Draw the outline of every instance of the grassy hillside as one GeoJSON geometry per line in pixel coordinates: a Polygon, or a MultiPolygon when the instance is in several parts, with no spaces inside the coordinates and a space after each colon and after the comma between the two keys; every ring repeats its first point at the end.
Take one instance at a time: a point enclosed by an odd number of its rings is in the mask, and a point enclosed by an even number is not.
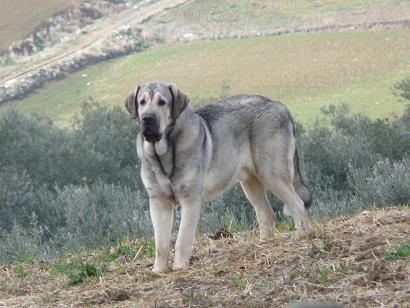
{"type": "Polygon", "coordinates": [[[34,28],[47,20],[48,18],[61,11],[68,8],[74,4],[79,2],[82,0],[55,0],[51,1],[37,0],[3,0],[0,5],[1,9],[0,10],[0,52],[5,50],[13,42],[24,38],[33,32],[34,28]]]}
{"type": "Polygon", "coordinates": [[[410,303],[408,295],[410,276],[409,208],[393,208],[384,210],[365,211],[353,217],[344,217],[313,224],[313,231],[301,240],[296,240],[290,231],[278,233],[273,241],[260,243],[255,233],[233,233],[233,239],[224,238],[212,239],[205,235],[198,237],[191,268],[155,276],[152,272],[154,243],[149,239],[127,240],[105,248],[78,253],[71,253],[61,258],[53,260],[29,261],[17,264],[0,266],[0,304],[9,307],[20,306],[92,306],[96,305],[113,306],[165,306],[180,307],[184,306],[203,307],[207,306],[282,307],[296,301],[315,301],[341,304],[345,307],[407,307],[410,303]]]}
{"type": "Polygon", "coordinates": [[[289,1],[283,0],[271,1],[249,0],[211,0],[209,1],[194,1],[179,7],[166,14],[170,17],[175,16],[183,19],[187,22],[191,22],[196,21],[210,23],[222,23],[251,24],[255,26],[262,25],[271,25],[277,28],[296,28],[301,25],[321,25],[331,24],[335,22],[343,24],[387,20],[393,20],[400,16],[404,18],[406,12],[409,12],[410,8],[407,0],[388,0],[380,1],[358,0],[307,0],[289,1]]]}
{"type": "Polygon", "coordinates": [[[408,1],[400,0],[371,1],[367,0],[301,0],[295,1],[281,0],[271,1],[249,0],[211,0],[207,1],[191,1],[184,5],[170,10],[148,22],[150,29],[155,28],[169,29],[167,34],[171,36],[175,33],[200,33],[206,32],[216,34],[221,33],[239,35],[247,33],[253,34],[284,30],[305,29],[315,27],[328,27],[337,28],[344,25],[359,24],[378,22],[403,20],[410,16],[410,6],[408,1]]]}
{"type": "Polygon", "coordinates": [[[108,105],[122,105],[125,96],[141,81],[157,79],[173,81],[190,96],[193,105],[199,102],[222,95],[247,92],[260,94],[282,101],[287,104],[294,113],[298,121],[308,123],[317,116],[322,105],[346,103],[352,106],[353,110],[365,113],[372,117],[382,117],[389,116],[391,112],[401,113],[406,102],[401,102],[391,92],[391,85],[410,73],[410,32],[401,30],[374,32],[350,32],[290,35],[276,37],[202,42],[175,45],[156,49],[100,64],[71,75],[61,81],[51,83],[36,94],[16,103],[19,109],[46,114],[61,125],[66,125],[79,109],[80,104],[90,96],[108,105]]]}

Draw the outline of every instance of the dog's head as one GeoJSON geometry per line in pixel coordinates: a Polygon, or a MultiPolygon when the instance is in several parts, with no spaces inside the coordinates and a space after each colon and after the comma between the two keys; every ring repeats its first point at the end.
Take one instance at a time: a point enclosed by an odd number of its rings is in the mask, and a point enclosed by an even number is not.
{"type": "Polygon", "coordinates": [[[186,95],[179,90],[175,84],[157,81],[155,82],[144,83],[137,86],[133,93],[130,94],[126,99],[125,106],[129,113],[140,122],[140,129],[142,134],[146,141],[151,142],[158,142],[164,135],[165,130],[169,127],[173,125],[176,120],[185,109],[187,106],[189,101],[186,95]]]}

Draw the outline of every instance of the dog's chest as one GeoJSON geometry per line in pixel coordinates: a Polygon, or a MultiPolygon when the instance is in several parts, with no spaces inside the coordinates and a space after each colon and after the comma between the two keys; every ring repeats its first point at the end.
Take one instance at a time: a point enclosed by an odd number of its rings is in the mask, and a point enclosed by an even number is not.
{"type": "Polygon", "coordinates": [[[159,155],[154,151],[150,153],[143,153],[145,154],[143,158],[146,162],[149,170],[153,176],[150,181],[150,187],[155,187],[156,193],[161,193],[170,198],[174,198],[171,180],[170,178],[172,174],[174,166],[173,165],[173,154],[168,152],[162,155],[159,155]]]}

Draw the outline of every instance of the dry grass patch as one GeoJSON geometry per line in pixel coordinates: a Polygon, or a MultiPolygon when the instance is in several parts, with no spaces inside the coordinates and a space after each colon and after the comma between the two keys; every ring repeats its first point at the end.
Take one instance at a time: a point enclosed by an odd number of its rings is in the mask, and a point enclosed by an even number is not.
{"type": "Polygon", "coordinates": [[[363,212],[353,217],[342,217],[325,222],[313,222],[313,229],[303,240],[295,240],[293,232],[278,233],[273,241],[260,243],[255,233],[234,234],[234,239],[224,238],[214,240],[207,236],[199,236],[195,249],[191,268],[156,276],[151,271],[153,259],[149,249],[150,241],[127,241],[128,248],[124,250],[123,243],[104,250],[68,256],[49,262],[43,261],[23,264],[16,272],[17,265],[3,266],[0,284],[0,303],[8,306],[27,305],[107,305],[128,306],[132,305],[157,306],[259,306],[282,307],[297,300],[341,303],[347,307],[373,307],[382,306],[407,307],[410,303],[410,261],[408,253],[395,258],[388,258],[386,253],[396,252],[410,242],[410,208],[391,208],[385,210],[375,209],[363,212]],[[78,285],[68,287],[66,275],[51,271],[52,264],[58,263],[87,262],[101,268],[101,276],[88,278],[78,285]],[[109,262],[108,254],[117,256],[109,262]]]}

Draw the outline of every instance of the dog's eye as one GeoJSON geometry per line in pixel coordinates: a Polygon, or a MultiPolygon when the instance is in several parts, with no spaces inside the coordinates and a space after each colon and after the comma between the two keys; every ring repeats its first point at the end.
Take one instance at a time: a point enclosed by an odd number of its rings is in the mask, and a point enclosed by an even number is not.
{"type": "Polygon", "coordinates": [[[141,100],[140,103],[141,106],[144,106],[146,102],[144,101],[146,100],[141,100]]]}
{"type": "Polygon", "coordinates": [[[159,106],[163,106],[167,103],[163,100],[159,100],[158,103],[159,106]]]}

